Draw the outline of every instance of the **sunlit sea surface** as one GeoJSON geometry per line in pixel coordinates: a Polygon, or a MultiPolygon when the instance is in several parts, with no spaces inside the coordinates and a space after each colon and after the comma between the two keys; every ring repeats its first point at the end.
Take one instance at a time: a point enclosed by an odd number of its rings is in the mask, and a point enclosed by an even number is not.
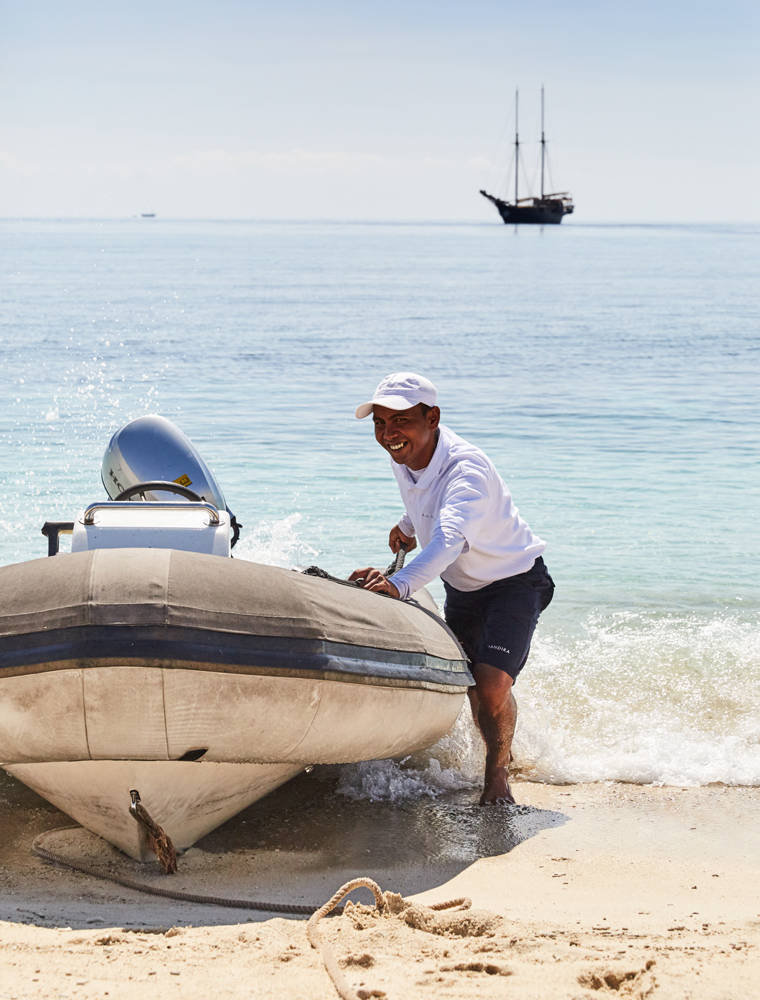
{"type": "MultiPolygon", "coordinates": [[[[514,751],[522,775],[548,783],[605,780],[675,784],[760,784],[760,476],[758,457],[760,378],[760,226],[645,226],[565,224],[544,229],[486,224],[367,224],[168,221],[159,218],[110,221],[1,221],[0,379],[3,405],[0,411],[0,564],[45,555],[44,520],[70,520],[85,504],[105,497],[99,466],[111,434],[130,418],[153,411],[171,418],[189,435],[215,473],[244,530],[236,556],[293,568],[316,563],[336,575],[388,562],[387,533],[401,513],[394,480],[368,425],[352,415],[385,373],[402,368],[422,371],[438,384],[444,422],[491,454],[531,527],[549,542],[545,557],[558,589],[537,630],[533,652],[516,690],[521,711],[514,751]]],[[[400,800],[468,788],[479,781],[483,756],[465,714],[441,745],[406,762],[345,767],[337,785],[344,795],[400,800]]]]}

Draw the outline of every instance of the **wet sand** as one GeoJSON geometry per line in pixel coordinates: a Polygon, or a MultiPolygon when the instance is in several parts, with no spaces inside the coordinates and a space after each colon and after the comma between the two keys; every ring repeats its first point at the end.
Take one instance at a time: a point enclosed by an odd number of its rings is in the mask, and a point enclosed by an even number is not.
{"type": "MultiPolygon", "coordinates": [[[[422,905],[468,895],[474,910],[381,917],[367,904],[318,925],[353,988],[390,998],[582,998],[603,996],[725,998],[756,995],[760,960],[760,789],[715,787],[682,789],[612,784],[561,786],[515,783],[519,807],[479,808],[474,790],[399,805],[349,800],[335,794],[335,771],[315,769],[244,812],[181,857],[177,876],[163,877],[154,864],[138,865],[77,828],[45,836],[46,845],[134,879],[196,893],[318,907],[346,880],[363,874],[422,905]]],[[[147,992],[185,998],[329,998],[337,995],[320,956],[306,940],[305,918],[162,899],[47,863],[30,853],[31,842],[41,833],[72,824],[67,818],[4,773],[0,773],[0,933],[2,998],[134,998],[147,992]]],[[[372,894],[362,889],[352,897],[369,904],[372,894]]]]}

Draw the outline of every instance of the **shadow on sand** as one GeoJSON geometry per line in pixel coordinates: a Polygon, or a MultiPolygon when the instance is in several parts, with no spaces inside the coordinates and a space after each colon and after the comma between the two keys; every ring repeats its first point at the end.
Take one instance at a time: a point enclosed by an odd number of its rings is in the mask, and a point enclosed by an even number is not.
{"type": "MultiPolygon", "coordinates": [[[[180,857],[178,875],[162,876],[155,862],[137,863],[82,829],[49,835],[47,845],[55,849],[57,842],[64,856],[86,858],[120,876],[183,892],[318,907],[348,880],[362,874],[405,896],[439,888],[479,859],[503,855],[540,831],[566,823],[566,814],[524,806],[479,807],[475,789],[398,803],[352,800],[336,793],[340,768],[330,767],[303,774],[230,820],[180,857]]],[[[162,899],[46,863],[31,854],[31,842],[40,832],[71,824],[69,819],[5,774],[0,780],[0,802],[6,839],[0,847],[0,919],[54,926],[91,927],[110,925],[145,928],[189,924],[221,924],[268,919],[274,914],[162,899]]],[[[371,902],[371,894],[362,888],[351,898],[371,902]]],[[[444,888],[437,897],[448,898],[444,888]]]]}

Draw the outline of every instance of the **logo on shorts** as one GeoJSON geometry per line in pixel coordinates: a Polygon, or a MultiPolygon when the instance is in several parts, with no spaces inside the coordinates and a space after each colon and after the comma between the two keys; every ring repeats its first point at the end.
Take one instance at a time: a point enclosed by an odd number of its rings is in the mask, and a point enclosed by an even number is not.
{"type": "Polygon", "coordinates": [[[497,650],[503,653],[508,654],[511,652],[508,648],[498,645],[493,644],[489,644],[487,648],[497,650]]]}

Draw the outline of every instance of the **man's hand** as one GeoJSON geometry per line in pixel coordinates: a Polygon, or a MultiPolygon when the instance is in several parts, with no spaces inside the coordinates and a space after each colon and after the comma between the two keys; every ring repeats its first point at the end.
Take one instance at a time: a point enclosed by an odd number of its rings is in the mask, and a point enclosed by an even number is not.
{"type": "Polygon", "coordinates": [[[403,543],[408,553],[416,547],[416,540],[414,536],[408,536],[401,531],[397,524],[391,530],[389,536],[389,547],[393,553],[397,553],[403,543]]]}
{"type": "Polygon", "coordinates": [[[399,598],[399,592],[392,582],[385,577],[379,570],[371,567],[361,569],[357,569],[350,575],[349,580],[355,582],[359,581],[363,589],[367,589],[373,592],[385,593],[394,598],[399,598]]]}

